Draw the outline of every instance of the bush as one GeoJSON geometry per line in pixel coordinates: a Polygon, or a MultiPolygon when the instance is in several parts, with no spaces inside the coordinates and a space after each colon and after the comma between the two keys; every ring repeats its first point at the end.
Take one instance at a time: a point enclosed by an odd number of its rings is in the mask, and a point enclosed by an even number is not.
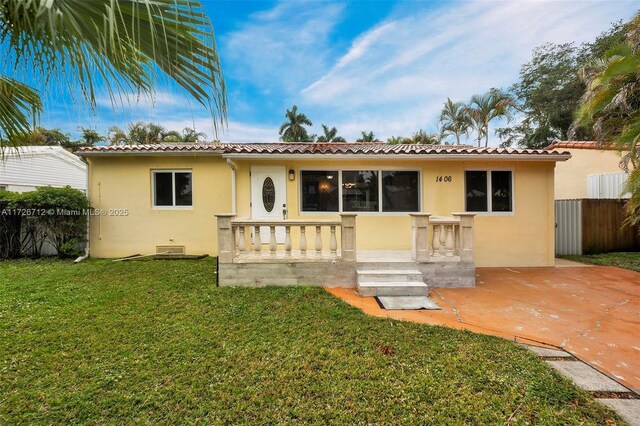
{"type": "Polygon", "coordinates": [[[45,241],[51,243],[61,257],[69,257],[80,253],[80,242],[85,240],[87,221],[86,215],[89,207],[88,200],[83,192],[67,186],[63,188],[41,187],[34,191],[22,193],[0,192],[0,258],[13,258],[21,256],[40,257],[45,241]]]}

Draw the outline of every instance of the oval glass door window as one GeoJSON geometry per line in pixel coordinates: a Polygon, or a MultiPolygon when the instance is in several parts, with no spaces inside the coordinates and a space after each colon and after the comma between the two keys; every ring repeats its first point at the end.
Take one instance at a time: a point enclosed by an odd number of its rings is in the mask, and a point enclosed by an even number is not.
{"type": "Polygon", "coordinates": [[[272,212],[275,202],[275,186],[273,181],[270,177],[266,177],[263,183],[262,192],[262,198],[264,207],[267,212],[272,212]]]}

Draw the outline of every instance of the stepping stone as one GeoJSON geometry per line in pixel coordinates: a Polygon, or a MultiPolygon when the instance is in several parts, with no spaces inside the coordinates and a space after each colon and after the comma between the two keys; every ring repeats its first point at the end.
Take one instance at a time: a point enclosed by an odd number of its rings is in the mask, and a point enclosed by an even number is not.
{"type": "Polygon", "coordinates": [[[546,362],[564,376],[572,380],[578,386],[586,391],[623,392],[629,392],[629,390],[615,381],[594,369],[586,364],[579,361],[548,361],[546,362]]]}
{"type": "Polygon", "coordinates": [[[439,310],[440,308],[431,300],[424,296],[380,296],[375,297],[383,308],[389,310],[417,310],[421,309],[432,310],[439,310]]]}
{"type": "Polygon", "coordinates": [[[640,426],[640,399],[598,399],[598,401],[611,408],[631,426],[640,426]]]}
{"type": "Polygon", "coordinates": [[[562,350],[559,350],[541,347],[531,345],[523,344],[521,345],[532,351],[538,356],[541,357],[566,358],[572,358],[572,355],[562,350]]]}

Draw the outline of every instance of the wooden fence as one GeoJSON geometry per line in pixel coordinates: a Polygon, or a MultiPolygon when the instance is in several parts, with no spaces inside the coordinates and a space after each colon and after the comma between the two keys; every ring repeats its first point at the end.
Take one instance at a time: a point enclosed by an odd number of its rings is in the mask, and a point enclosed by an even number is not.
{"type": "Polygon", "coordinates": [[[579,199],[575,200],[556,200],[556,254],[587,254],[617,251],[635,251],[640,250],[640,229],[636,227],[629,227],[625,225],[626,216],[625,205],[626,201],[618,199],[579,199]]]}

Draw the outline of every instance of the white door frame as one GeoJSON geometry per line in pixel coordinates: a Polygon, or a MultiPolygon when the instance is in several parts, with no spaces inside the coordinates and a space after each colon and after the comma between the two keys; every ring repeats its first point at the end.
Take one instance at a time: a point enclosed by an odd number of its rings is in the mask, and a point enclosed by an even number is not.
{"type": "MultiPolygon", "coordinates": [[[[287,197],[287,180],[286,166],[250,166],[250,187],[251,219],[268,219],[279,220],[283,219],[283,203],[286,207],[287,197]],[[267,215],[259,214],[262,201],[262,197],[258,195],[258,190],[262,188],[253,186],[257,184],[254,181],[257,175],[263,175],[270,174],[274,183],[276,191],[276,199],[271,213],[267,215]]],[[[276,227],[276,240],[278,244],[284,244],[285,232],[284,227],[276,227]]],[[[261,240],[263,244],[268,244],[270,236],[268,227],[262,227],[260,234],[261,240]]]]}

